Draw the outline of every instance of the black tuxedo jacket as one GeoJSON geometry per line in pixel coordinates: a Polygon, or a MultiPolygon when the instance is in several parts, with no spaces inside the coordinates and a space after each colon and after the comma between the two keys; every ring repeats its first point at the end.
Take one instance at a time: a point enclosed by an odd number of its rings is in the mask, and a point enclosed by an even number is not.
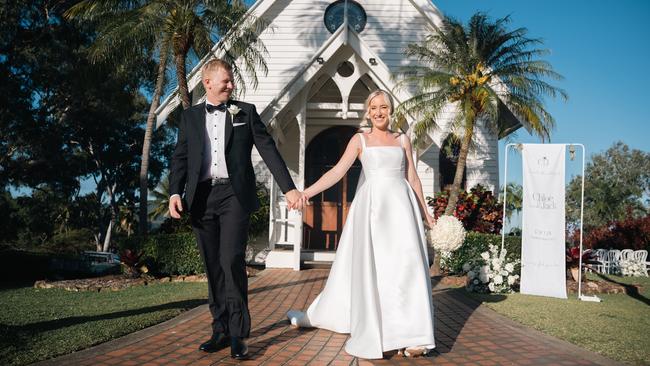
{"type": "MultiPolygon", "coordinates": [[[[251,158],[252,145],[255,145],[258,151],[277,182],[281,190],[285,193],[295,188],[285,163],[278,151],[272,138],[268,133],[254,105],[238,101],[231,100],[228,105],[235,105],[241,109],[234,117],[230,112],[226,112],[225,129],[225,155],[226,163],[233,190],[240,203],[247,211],[252,212],[259,208],[259,201],[256,194],[256,183],[251,158]]],[[[170,178],[170,195],[177,194],[182,196],[185,191],[185,201],[187,208],[191,209],[198,182],[204,153],[211,153],[205,150],[206,120],[205,102],[191,107],[182,112],[177,142],[171,161],[170,178]]]]}

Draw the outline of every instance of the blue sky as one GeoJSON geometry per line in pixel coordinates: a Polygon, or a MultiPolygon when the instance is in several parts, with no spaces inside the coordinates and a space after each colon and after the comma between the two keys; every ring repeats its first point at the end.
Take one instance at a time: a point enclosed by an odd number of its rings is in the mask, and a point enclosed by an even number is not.
{"type": "MultiPolygon", "coordinates": [[[[583,143],[587,151],[587,159],[591,154],[604,151],[616,141],[621,140],[633,148],[650,151],[650,126],[646,109],[650,103],[650,71],[650,50],[648,46],[650,37],[650,1],[638,0],[600,0],[596,1],[576,0],[567,1],[553,0],[538,1],[506,0],[435,0],[434,3],[442,13],[465,23],[476,11],[482,11],[494,18],[511,15],[511,28],[526,27],[530,37],[543,39],[551,54],[544,58],[566,79],[555,83],[569,93],[569,101],[548,100],[547,107],[556,120],[557,126],[552,135],[551,143],[583,143]]],[[[521,181],[521,157],[509,155],[508,181],[521,181]]],[[[517,132],[514,142],[535,143],[540,141],[522,129],[517,132]]],[[[567,179],[576,174],[580,174],[580,164],[569,162],[567,166],[567,179]]],[[[503,183],[503,153],[505,145],[503,141],[500,145],[500,179],[503,183]]]]}

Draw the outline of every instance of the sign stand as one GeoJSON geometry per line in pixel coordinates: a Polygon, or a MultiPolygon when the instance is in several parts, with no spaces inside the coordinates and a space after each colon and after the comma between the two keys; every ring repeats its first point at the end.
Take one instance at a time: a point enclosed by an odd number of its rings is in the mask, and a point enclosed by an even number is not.
{"type": "MultiPolygon", "coordinates": [[[[582,295],[581,291],[582,289],[582,264],[583,242],[583,223],[584,201],[584,182],[585,176],[584,172],[585,166],[585,148],[583,144],[576,143],[572,144],[564,144],[569,147],[570,158],[573,160],[575,155],[575,146],[580,147],[582,151],[581,200],[580,207],[580,241],[578,287],[578,298],[582,301],[599,302],[603,301],[599,297],[582,295]]],[[[519,143],[517,144],[511,143],[506,145],[505,150],[505,165],[504,172],[503,195],[503,222],[505,227],[506,216],[507,186],[508,153],[510,148],[513,147],[520,151],[524,149],[524,144],[519,143]]],[[[501,250],[503,250],[505,241],[505,230],[502,229],[502,233],[501,250]]]]}

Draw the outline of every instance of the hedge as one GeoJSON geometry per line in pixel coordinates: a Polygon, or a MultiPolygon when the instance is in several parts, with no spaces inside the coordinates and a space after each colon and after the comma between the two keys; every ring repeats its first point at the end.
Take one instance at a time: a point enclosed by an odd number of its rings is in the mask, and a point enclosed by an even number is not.
{"type": "Polygon", "coordinates": [[[199,252],[194,234],[190,233],[186,233],[154,235],[148,236],[143,242],[142,237],[131,237],[120,242],[119,246],[121,250],[128,249],[143,253],[144,262],[153,273],[160,275],[186,275],[202,273],[204,272],[203,262],[199,252]]]}
{"type": "MultiPolygon", "coordinates": [[[[480,258],[481,253],[488,250],[490,244],[497,245],[500,249],[501,243],[501,235],[495,234],[489,234],[474,232],[468,232],[465,240],[459,249],[452,253],[448,259],[444,259],[441,264],[442,268],[452,274],[462,274],[462,265],[470,260],[480,258]]],[[[521,236],[506,236],[504,246],[507,251],[506,257],[508,261],[521,260],[521,236]]]]}
{"type": "MultiPolygon", "coordinates": [[[[198,250],[194,233],[180,233],[175,234],[154,235],[150,236],[144,241],[139,237],[126,238],[119,243],[120,249],[130,249],[138,252],[142,251],[144,260],[151,271],[159,275],[184,275],[204,273],[203,263],[198,250]]],[[[481,253],[488,250],[490,244],[501,246],[501,235],[472,232],[468,232],[467,237],[461,247],[442,263],[442,268],[452,274],[462,274],[462,265],[470,260],[479,258],[481,253]]],[[[519,260],[521,256],[521,236],[505,236],[505,247],[508,252],[507,257],[508,261],[519,260]]]]}

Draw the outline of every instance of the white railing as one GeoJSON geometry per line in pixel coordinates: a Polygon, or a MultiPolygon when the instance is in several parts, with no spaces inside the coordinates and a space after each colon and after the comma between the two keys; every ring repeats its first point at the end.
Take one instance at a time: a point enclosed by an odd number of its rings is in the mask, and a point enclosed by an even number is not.
{"type": "Polygon", "coordinates": [[[302,215],[302,211],[289,210],[286,202],[275,182],[271,183],[270,198],[269,229],[269,248],[272,250],[276,249],[276,245],[291,246],[293,250],[292,268],[295,270],[300,270],[300,260],[303,224],[302,215]]]}

